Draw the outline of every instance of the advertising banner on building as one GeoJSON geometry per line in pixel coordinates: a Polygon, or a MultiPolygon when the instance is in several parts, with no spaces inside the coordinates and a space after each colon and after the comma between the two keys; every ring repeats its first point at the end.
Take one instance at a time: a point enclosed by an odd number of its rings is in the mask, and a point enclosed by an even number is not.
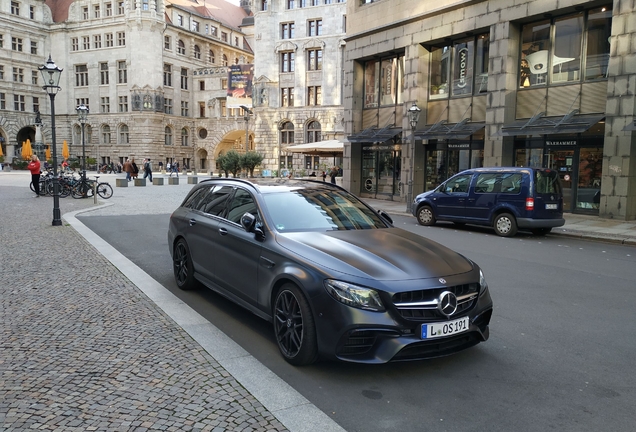
{"type": "Polygon", "coordinates": [[[228,76],[228,82],[226,106],[229,108],[240,108],[242,105],[252,109],[252,86],[254,69],[254,65],[250,64],[246,64],[242,65],[233,65],[229,67],[228,76]]]}

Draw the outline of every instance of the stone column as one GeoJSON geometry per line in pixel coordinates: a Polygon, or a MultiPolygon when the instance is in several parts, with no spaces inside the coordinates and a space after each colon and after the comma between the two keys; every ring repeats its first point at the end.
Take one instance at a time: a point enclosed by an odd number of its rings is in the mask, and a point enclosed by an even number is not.
{"type": "Polygon", "coordinates": [[[632,122],[636,111],[636,10],[631,6],[633,2],[625,0],[614,0],[611,43],[606,111],[606,123],[604,143],[603,168],[599,217],[627,220],[636,220],[636,131],[622,131],[625,125],[632,122]]]}
{"type": "Polygon", "coordinates": [[[488,96],[486,110],[486,130],[484,154],[484,166],[504,166],[513,164],[512,155],[512,138],[495,136],[502,126],[515,120],[515,107],[519,56],[519,42],[520,36],[519,27],[509,22],[500,22],[491,26],[490,33],[490,51],[488,85],[488,96]]]}

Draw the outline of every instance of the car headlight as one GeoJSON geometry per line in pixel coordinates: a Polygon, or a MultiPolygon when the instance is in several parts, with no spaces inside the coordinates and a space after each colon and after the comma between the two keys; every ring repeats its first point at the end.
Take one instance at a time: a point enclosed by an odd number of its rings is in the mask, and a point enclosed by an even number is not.
{"type": "Polygon", "coordinates": [[[372,289],[362,287],[342,281],[329,279],[325,281],[324,285],[329,294],[336,300],[348,306],[368,310],[381,312],[385,310],[378,292],[372,289]]]}
{"type": "Polygon", "coordinates": [[[481,297],[488,289],[488,285],[486,281],[483,273],[481,269],[480,270],[480,277],[479,281],[480,285],[480,292],[479,296],[481,297]]]}

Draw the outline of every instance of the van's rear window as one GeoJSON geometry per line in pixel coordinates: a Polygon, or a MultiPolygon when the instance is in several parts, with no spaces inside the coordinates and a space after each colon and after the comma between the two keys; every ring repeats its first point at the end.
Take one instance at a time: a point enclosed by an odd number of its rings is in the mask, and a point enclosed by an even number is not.
{"type": "Polygon", "coordinates": [[[561,186],[558,174],[558,172],[553,170],[542,171],[540,170],[535,170],[535,179],[536,193],[541,194],[561,194],[562,192],[561,186]]]}

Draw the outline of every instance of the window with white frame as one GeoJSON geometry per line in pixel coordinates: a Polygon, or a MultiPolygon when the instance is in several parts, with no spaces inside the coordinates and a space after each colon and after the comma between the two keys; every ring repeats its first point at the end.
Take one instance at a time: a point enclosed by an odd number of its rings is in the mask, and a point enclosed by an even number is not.
{"type": "Polygon", "coordinates": [[[181,133],[181,146],[188,146],[189,142],[189,132],[187,128],[182,128],[181,133]]]}
{"type": "Polygon", "coordinates": [[[23,50],[23,42],[22,38],[14,37],[12,37],[12,50],[22,52],[23,50]]]}
{"type": "Polygon", "coordinates": [[[38,78],[39,74],[38,71],[32,71],[32,83],[33,85],[37,85],[38,83],[38,78]]]}
{"type": "Polygon", "coordinates": [[[295,37],[295,24],[294,22],[291,22],[287,23],[282,23],[281,26],[281,39],[290,39],[295,37]]]}
{"type": "Polygon", "coordinates": [[[317,106],[322,105],[322,95],[321,86],[309,86],[307,89],[307,106],[317,106]]]}
{"type": "Polygon", "coordinates": [[[102,48],[102,36],[100,35],[94,35],[94,48],[98,49],[101,48],[102,48]]]}
{"type": "Polygon", "coordinates": [[[110,144],[111,142],[111,133],[110,126],[108,125],[103,125],[101,131],[101,143],[104,144],[110,144]]]}
{"type": "Polygon", "coordinates": [[[285,73],[290,72],[294,72],[295,68],[295,54],[293,51],[291,51],[280,53],[280,72],[285,73]]]}
{"type": "Polygon", "coordinates": [[[172,65],[168,64],[164,64],[164,77],[163,75],[164,86],[172,87],[172,65]]]}
{"type": "Polygon", "coordinates": [[[173,135],[171,127],[167,126],[166,126],[164,130],[164,144],[167,146],[172,146],[173,144],[173,135]]]}
{"type": "Polygon", "coordinates": [[[178,40],[177,45],[177,53],[181,55],[185,55],[186,53],[185,42],[184,44],[183,40],[178,40]]]}
{"type": "Polygon", "coordinates": [[[307,51],[307,56],[308,64],[307,66],[308,70],[322,70],[323,57],[323,53],[322,49],[312,49],[307,51]]]}
{"type": "Polygon", "coordinates": [[[100,102],[100,112],[103,113],[110,113],[110,98],[108,97],[101,97],[100,102]]]}
{"type": "Polygon", "coordinates": [[[193,54],[194,52],[194,58],[196,59],[200,59],[201,57],[201,51],[199,46],[198,45],[194,45],[193,54]]]}
{"type": "Polygon", "coordinates": [[[117,45],[120,46],[125,46],[126,44],[126,39],[125,32],[117,32],[117,45]]]}
{"type": "Polygon", "coordinates": [[[128,96],[119,96],[118,112],[128,112],[128,96]]]}
{"type": "Polygon", "coordinates": [[[181,89],[187,90],[188,88],[188,69],[186,68],[181,68],[181,89]]]}
{"type": "Polygon", "coordinates": [[[281,88],[281,106],[284,107],[293,107],[294,105],[294,89],[295,88],[292,87],[288,88],[281,88]]]}
{"type": "Polygon", "coordinates": [[[88,36],[83,36],[82,39],[82,49],[85,50],[89,50],[90,48],[90,37],[88,36]]]}
{"type": "Polygon", "coordinates": [[[167,114],[173,114],[173,100],[169,98],[164,98],[164,113],[167,114]]]}
{"type": "Polygon", "coordinates": [[[103,62],[99,64],[100,76],[100,85],[108,85],[109,83],[109,67],[107,62],[103,62]]]}
{"type": "Polygon", "coordinates": [[[307,35],[310,36],[318,36],[322,35],[322,19],[315,19],[313,20],[309,20],[308,22],[308,26],[307,35]]]}
{"type": "Polygon", "coordinates": [[[24,70],[23,68],[13,67],[13,81],[16,82],[20,82],[20,83],[24,82],[24,70]]]}
{"type": "Polygon", "coordinates": [[[126,124],[122,124],[119,128],[119,144],[129,144],[129,129],[127,125],[126,124]]]}
{"type": "Polygon", "coordinates": [[[111,33],[106,33],[105,36],[105,46],[108,47],[113,47],[113,34],[111,33]]]}
{"type": "Polygon", "coordinates": [[[317,142],[321,141],[321,124],[317,121],[311,121],[307,126],[306,139],[306,143],[310,143],[317,142]]]}
{"type": "Polygon", "coordinates": [[[167,35],[165,36],[164,37],[164,49],[169,50],[171,49],[171,37],[167,35]]]}
{"type": "Polygon", "coordinates": [[[127,83],[127,66],[126,61],[119,61],[117,62],[118,72],[118,84],[123,84],[127,83]]]}
{"type": "Polygon", "coordinates": [[[188,117],[189,115],[189,105],[187,101],[181,101],[181,116],[184,117],[188,117]]]}
{"type": "Polygon", "coordinates": [[[17,111],[25,111],[25,96],[23,95],[16,95],[18,94],[14,95],[14,110],[17,111]]]}
{"type": "Polygon", "coordinates": [[[32,41],[30,42],[31,48],[31,54],[36,55],[37,55],[38,51],[38,45],[37,41],[32,41]]]}

